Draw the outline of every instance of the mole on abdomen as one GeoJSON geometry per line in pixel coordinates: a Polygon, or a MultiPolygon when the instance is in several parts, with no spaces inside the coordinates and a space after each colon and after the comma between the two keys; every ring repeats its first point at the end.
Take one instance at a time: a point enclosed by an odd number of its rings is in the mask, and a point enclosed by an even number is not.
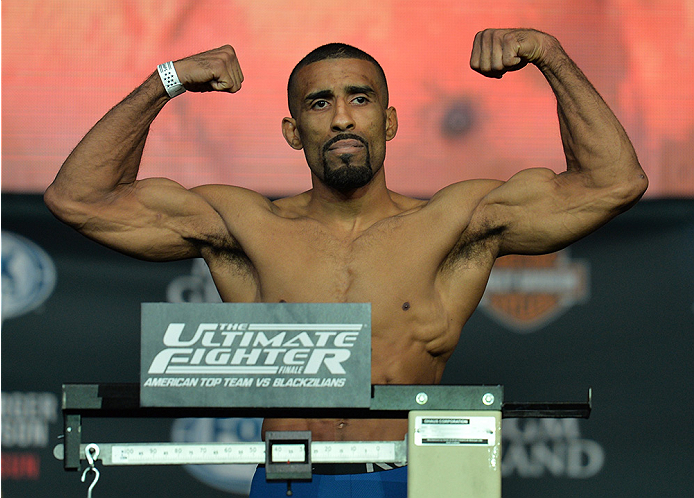
{"type": "Polygon", "coordinates": [[[409,310],[411,306],[409,302],[405,302],[404,304],[403,302],[402,309],[405,311],[409,310]]]}

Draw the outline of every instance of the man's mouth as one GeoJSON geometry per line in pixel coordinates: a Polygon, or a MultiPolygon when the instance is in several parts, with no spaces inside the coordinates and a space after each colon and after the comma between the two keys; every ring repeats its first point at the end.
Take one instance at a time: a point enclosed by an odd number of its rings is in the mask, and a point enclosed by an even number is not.
{"type": "Polygon", "coordinates": [[[328,151],[338,154],[356,153],[356,152],[365,147],[360,141],[352,139],[343,139],[345,140],[340,140],[328,148],[328,151]]]}
{"type": "Polygon", "coordinates": [[[366,146],[365,140],[356,135],[350,134],[348,135],[341,135],[334,137],[325,144],[324,151],[339,155],[346,154],[353,154],[362,151],[366,146]]]}

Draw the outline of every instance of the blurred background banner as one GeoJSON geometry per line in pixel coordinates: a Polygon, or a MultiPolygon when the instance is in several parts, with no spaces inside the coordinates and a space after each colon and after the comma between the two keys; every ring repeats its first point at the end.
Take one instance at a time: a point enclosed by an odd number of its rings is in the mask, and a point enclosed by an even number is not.
{"type": "Polygon", "coordinates": [[[694,7],[691,0],[542,0],[494,2],[355,0],[348,4],[303,0],[265,0],[261,1],[199,0],[7,0],[2,2],[2,191],[41,192],[51,182],[61,162],[95,122],[155,70],[157,64],[227,44],[235,47],[246,79],[239,94],[189,94],[168,104],[152,128],[141,175],[171,177],[187,187],[209,182],[239,185],[273,196],[297,193],[310,187],[303,154],[288,147],[281,134],[281,119],[287,115],[286,82],[292,67],[315,46],[335,41],[350,43],[372,54],[383,65],[400,121],[398,136],[389,145],[386,169],[391,189],[426,198],[445,185],[468,178],[507,179],[520,169],[539,165],[559,171],[564,167],[553,94],[539,72],[533,68],[508,75],[498,82],[471,71],[469,61],[474,33],[489,27],[533,27],[555,35],[612,107],[630,135],[651,181],[648,197],[674,197],[694,195],[694,173],[689,166],[694,152],[694,96],[691,91],[694,59],[694,7]]]}
{"type": "MultiPolygon", "coordinates": [[[[507,401],[584,401],[589,387],[594,389],[594,409],[590,420],[504,420],[502,465],[504,498],[691,496],[694,479],[689,471],[694,431],[687,422],[694,409],[690,385],[694,372],[694,99],[691,89],[694,72],[694,1],[581,0],[379,2],[259,1],[3,0],[2,17],[2,497],[77,496],[87,492],[79,473],[67,473],[51,453],[62,432],[60,385],[67,382],[138,382],[140,302],[212,302],[220,300],[202,260],[147,264],[92,243],[51,217],[40,197],[71,150],[98,119],[156,69],[157,64],[229,43],[236,49],[246,78],[238,94],[187,94],[170,102],[152,126],[140,176],[168,176],[189,187],[202,183],[229,183],[257,190],[273,198],[311,188],[303,154],[291,149],[281,136],[280,121],[287,114],[286,81],[294,64],[316,46],[337,40],[353,44],[372,54],[384,67],[400,122],[399,134],[389,145],[386,169],[390,189],[425,198],[451,182],[478,177],[505,179],[525,167],[544,166],[559,172],[564,166],[553,95],[538,71],[531,68],[491,81],[468,68],[473,35],[486,27],[531,26],[556,35],[627,128],[651,182],[646,198],[630,211],[564,251],[542,257],[502,257],[494,268],[487,292],[467,325],[443,378],[447,384],[504,384],[507,401]]],[[[94,494],[100,497],[196,495],[244,497],[253,469],[244,465],[134,468],[104,467],[94,494]]],[[[260,419],[144,419],[140,420],[86,420],[84,442],[249,441],[260,438],[260,419]]]]}

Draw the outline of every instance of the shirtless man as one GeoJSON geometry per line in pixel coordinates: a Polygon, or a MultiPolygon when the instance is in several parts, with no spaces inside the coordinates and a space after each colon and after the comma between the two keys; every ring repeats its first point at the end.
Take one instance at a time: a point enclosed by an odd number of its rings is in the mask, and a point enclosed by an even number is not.
{"type": "MultiPolygon", "coordinates": [[[[567,170],[559,175],[548,169],[525,169],[507,181],[481,180],[465,181],[448,186],[426,201],[406,197],[387,189],[384,168],[386,142],[394,138],[399,127],[395,108],[389,106],[385,75],[371,57],[350,47],[332,54],[330,46],[297,66],[289,82],[290,117],[283,119],[283,133],[290,147],[304,152],[311,174],[313,189],[295,196],[271,201],[257,193],[236,186],[210,185],[187,189],[166,178],[136,179],[150,125],[170,99],[156,71],[138,88],[102,118],[70,154],[44,198],[52,213],[90,238],[123,253],[152,261],[204,257],[224,302],[370,302],[372,306],[372,384],[437,384],[459,339],[461,330],[481,299],[495,259],[508,253],[537,254],[556,251],[584,236],[635,204],[647,188],[647,178],[620,123],[554,37],[534,30],[485,30],[475,36],[470,67],[486,76],[497,78],[532,63],[542,72],[556,95],[567,170]]],[[[179,79],[188,91],[238,92],[244,79],[233,48],[227,46],[174,62],[179,79]]],[[[264,430],[311,430],[315,440],[402,440],[407,429],[407,420],[272,420],[264,421],[264,430]]]]}

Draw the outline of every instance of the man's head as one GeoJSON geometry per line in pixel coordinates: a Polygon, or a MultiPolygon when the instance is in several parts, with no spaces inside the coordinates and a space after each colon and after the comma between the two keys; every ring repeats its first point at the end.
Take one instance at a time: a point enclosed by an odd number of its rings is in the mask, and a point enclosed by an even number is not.
{"type": "Polygon", "coordinates": [[[380,64],[369,54],[353,46],[341,43],[331,43],[319,47],[315,49],[308,54],[295,66],[290,75],[287,88],[289,110],[292,117],[296,117],[298,95],[296,94],[297,90],[297,75],[302,68],[316,62],[331,59],[358,59],[367,61],[374,65],[380,77],[383,91],[385,96],[385,107],[388,107],[388,90],[386,76],[380,64]]]}
{"type": "Polygon", "coordinates": [[[345,44],[330,44],[318,48],[306,56],[293,70],[288,82],[288,97],[291,116],[283,119],[283,133],[288,143],[295,149],[303,149],[314,179],[331,188],[343,192],[351,192],[368,184],[382,168],[385,157],[385,142],[393,138],[397,130],[397,118],[395,109],[388,107],[388,91],[384,73],[380,66],[371,56],[360,50],[345,44]]]}

